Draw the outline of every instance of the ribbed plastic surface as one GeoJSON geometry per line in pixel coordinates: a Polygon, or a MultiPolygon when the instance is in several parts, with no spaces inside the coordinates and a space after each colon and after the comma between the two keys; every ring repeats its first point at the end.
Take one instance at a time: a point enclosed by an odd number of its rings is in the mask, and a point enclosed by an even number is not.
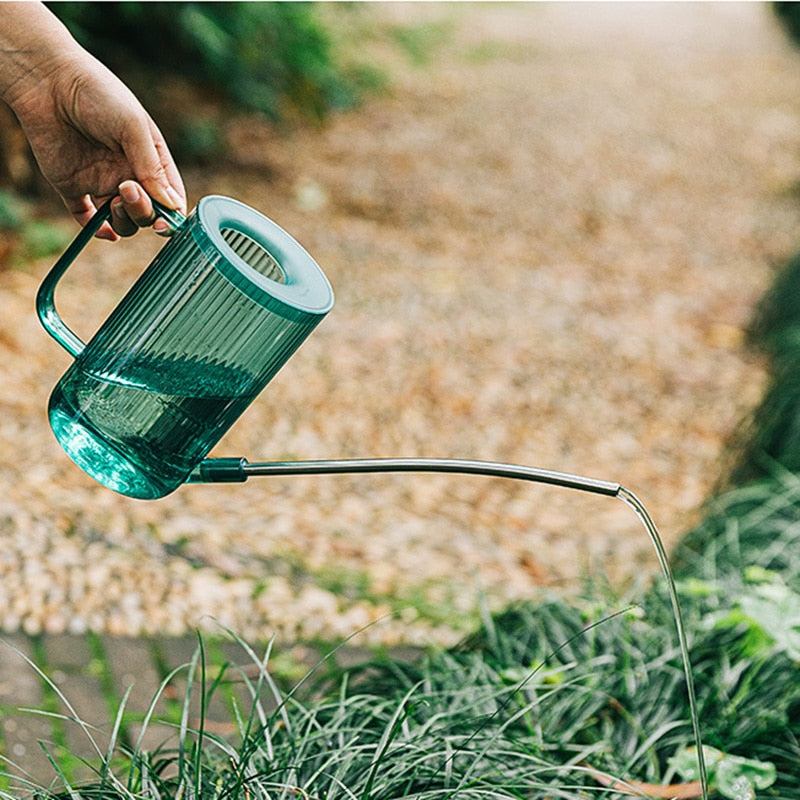
{"type": "MultiPolygon", "coordinates": [[[[54,433],[70,457],[96,480],[124,494],[145,498],[161,497],[178,487],[318,324],[333,303],[329,285],[314,261],[297,245],[287,269],[278,261],[262,231],[251,237],[254,211],[248,209],[246,232],[237,229],[235,219],[216,233],[235,256],[216,248],[194,213],[161,251],[67,371],[51,396],[49,412],[54,433]],[[319,312],[293,306],[292,292],[305,299],[304,280],[313,285],[310,294],[321,301],[319,312]]],[[[286,255],[286,241],[281,239],[275,248],[286,255]]]]}

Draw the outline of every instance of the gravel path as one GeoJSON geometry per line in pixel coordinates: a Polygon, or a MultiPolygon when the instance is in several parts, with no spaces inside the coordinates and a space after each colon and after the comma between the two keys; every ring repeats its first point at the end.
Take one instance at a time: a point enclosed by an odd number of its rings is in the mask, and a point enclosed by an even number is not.
{"type": "MultiPolygon", "coordinates": [[[[438,37],[428,65],[411,66],[377,39],[364,50],[397,66],[393,90],[323,127],[282,136],[252,117],[230,121],[229,139],[240,166],[185,175],[193,199],[211,192],[230,194],[257,206],[297,236],[316,257],[334,283],[338,306],[220,445],[219,453],[265,459],[416,455],[505,460],[619,481],[643,498],[670,544],[687,529],[720,473],[723,443],[761,395],[764,367],[743,346],[743,328],[778,263],[797,249],[800,166],[800,61],[762,4],[451,4],[362,7],[361,11],[438,37]]],[[[222,623],[247,638],[345,636],[374,621],[357,641],[451,642],[483,593],[494,608],[546,586],[568,592],[588,570],[608,572],[617,584],[657,569],[649,543],[629,509],[616,500],[487,479],[435,476],[257,479],[239,487],[186,487],[160,502],[130,501],[91,483],[60,453],[46,425],[45,400],[69,359],[40,329],[32,311],[33,296],[48,263],[35,263],[26,271],[1,274],[0,442],[6,457],[0,471],[0,625],[4,630],[174,634],[222,623]]],[[[58,294],[61,312],[87,337],[160,244],[143,234],[117,247],[97,243],[58,294]]]]}

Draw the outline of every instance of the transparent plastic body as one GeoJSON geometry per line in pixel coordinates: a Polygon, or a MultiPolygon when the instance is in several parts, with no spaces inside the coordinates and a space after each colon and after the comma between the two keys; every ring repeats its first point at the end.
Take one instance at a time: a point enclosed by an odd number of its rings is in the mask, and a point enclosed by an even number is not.
{"type": "Polygon", "coordinates": [[[48,412],[52,430],[66,453],[88,474],[111,489],[132,497],[152,499],[164,496],[179,487],[327,313],[334,301],[330,287],[316,263],[289,235],[258,213],[228,198],[210,197],[201,201],[87,344],[65,335],[52,303],[52,288],[67,266],[57,264],[49,287],[40,292],[40,315],[46,328],[77,357],[51,393],[48,412]]]}

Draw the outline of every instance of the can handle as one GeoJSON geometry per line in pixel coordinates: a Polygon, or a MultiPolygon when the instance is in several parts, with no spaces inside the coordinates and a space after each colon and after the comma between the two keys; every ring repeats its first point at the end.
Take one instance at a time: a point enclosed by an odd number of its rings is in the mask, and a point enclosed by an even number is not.
{"type": "MultiPolygon", "coordinates": [[[[44,279],[38,291],[36,299],[36,307],[39,318],[46,331],[66,350],[75,358],[83,351],[85,344],[64,322],[55,308],[54,293],[58,282],[80,253],[99,230],[101,226],[111,218],[111,200],[104,203],[81,230],[59,258],[44,279]]],[[[179,212],[168,208],[151,198],[152,205],[156,214],[166,219],[173,229],[179,228],[186,218],[179,212]]]]}

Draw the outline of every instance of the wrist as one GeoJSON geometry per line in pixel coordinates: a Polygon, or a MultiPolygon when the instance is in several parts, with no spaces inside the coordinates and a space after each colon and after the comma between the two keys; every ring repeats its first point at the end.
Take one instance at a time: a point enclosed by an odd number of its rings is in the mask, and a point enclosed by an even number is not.
{"type": "Polygon", "coordinates": [[[43,85],[53,80],[83,52],[64,26],[52,13],[39,3],[13,2],[5,4],[0,15],[0,57],[2,61],[0,72],[0,97],[16,111],[18,106],[24,105],[24,100],[33,91],[40,93],[43,85]]]}

